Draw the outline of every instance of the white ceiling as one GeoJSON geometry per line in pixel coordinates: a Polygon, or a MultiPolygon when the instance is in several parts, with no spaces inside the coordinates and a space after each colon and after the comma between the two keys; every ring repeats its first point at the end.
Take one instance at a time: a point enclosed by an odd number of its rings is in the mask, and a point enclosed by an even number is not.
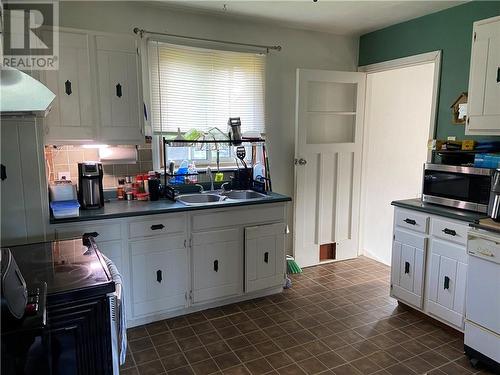
{"type": "Polygon", "coordinates": [[[217,1],[207,0],[203,1],[189,0],[178,1],[162,0],[163,5],[213,14],[244,18],[273,23],[296,28],[326,32],[343,35],[359,35],[401,22],[452,7],[467,2],[450,0],[422,1],[382,1],[378,0],[366,1],[349,1],[319,0],[315,3],[311,0],[295,0],[287,1],[261,0],[245,1],[235,0],[217,1]]]}

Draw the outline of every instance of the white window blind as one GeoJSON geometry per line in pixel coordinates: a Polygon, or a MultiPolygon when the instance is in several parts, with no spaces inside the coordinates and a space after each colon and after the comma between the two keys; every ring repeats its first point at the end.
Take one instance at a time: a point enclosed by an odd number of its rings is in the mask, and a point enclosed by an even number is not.
{"type": "Polygon", "coordinates": [[[257,131],[265,134],[264,96],[265,88],[265,56],[257,54],[206,49],[174,45],[150,40],[149,47],[151,97],[151,121],[154,134],[176,132],[179,127],[183,132],[193,128],[205,131],[215,126],[225,132],[227,128],[228,117],[241,117],[242,131],[257,131]]]}

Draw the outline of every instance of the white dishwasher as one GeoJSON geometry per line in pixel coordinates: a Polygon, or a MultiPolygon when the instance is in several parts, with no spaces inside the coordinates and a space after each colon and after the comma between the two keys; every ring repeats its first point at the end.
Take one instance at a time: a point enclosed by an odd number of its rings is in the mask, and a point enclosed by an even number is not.
{"type": "Polygon", "coordinates": [[[470,230],[468,236],[468,244],[467,249],[469,257],[468,262],[468,268],[466,300],[465,341],[465,351],[474,366],[479,361],[493,367],[495,373],[500,373],[500,234],[477,230],[470,230]]]}

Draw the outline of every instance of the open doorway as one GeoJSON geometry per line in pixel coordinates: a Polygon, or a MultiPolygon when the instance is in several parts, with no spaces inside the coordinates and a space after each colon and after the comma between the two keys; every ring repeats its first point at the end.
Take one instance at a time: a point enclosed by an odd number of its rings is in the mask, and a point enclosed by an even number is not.
{"type": "Polygon", "coordinates": [[[427,141],[434,136],[436,103],[438,89],[440,62],[440,52],[434,52],[364,67],[360,70],[367,72],[367,84],[363,147],[361,200],[360,219],[360,245],[361,253],[386,264],[390,264],[393,218],[393,207],[389,204],[394,200],[420,197],[421,192],[423,163],[428,159],[427,141]]]}

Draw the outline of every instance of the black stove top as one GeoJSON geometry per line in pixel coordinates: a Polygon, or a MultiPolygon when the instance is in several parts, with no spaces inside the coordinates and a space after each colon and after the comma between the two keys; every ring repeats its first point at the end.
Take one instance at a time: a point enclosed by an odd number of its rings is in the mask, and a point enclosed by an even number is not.
{"type": "Polygon", "coordinates": [[[47,286],[47,299],[53,302],[57,299],[64,298],[72,299],[86,295],[100,293],[108,294],[114,291],[114,285],[106,265],[93,239],[79,239],[38,243],[9,247],[28,286],[34,284],[46,282],[47,286]]]}

